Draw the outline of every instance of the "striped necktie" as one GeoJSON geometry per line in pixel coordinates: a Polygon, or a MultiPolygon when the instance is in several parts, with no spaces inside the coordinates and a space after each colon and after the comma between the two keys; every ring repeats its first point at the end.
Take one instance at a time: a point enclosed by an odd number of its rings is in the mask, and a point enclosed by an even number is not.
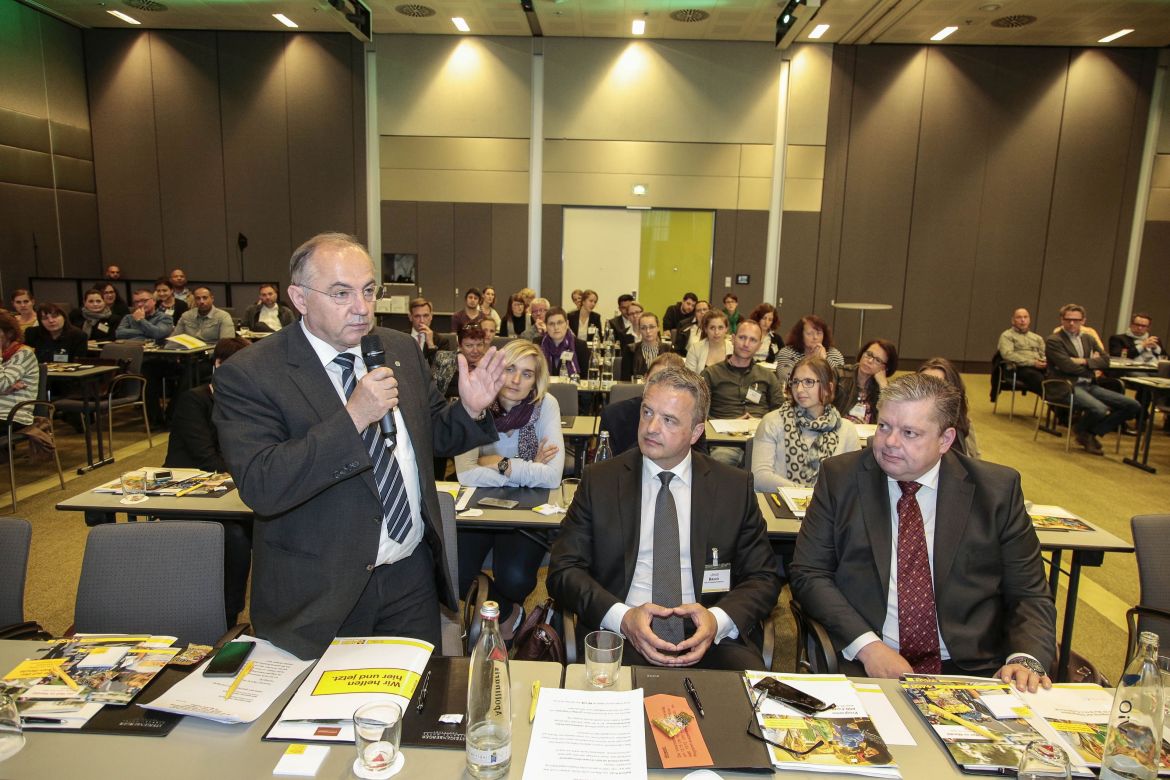
{"type": "MultiPolygon", "coordinates": [[[[404,481],[400,467],[393,453],[393,440],[388,447],[376,423],[363,430],[362,437],[373,464],[375,480],[387,525],[387,535],[399,544],[404,541],[411,526],[411,513],[404,481]]],[[[342,368],[342,383],[346,400],[351,396],[356,386],[354,367],[355,355],[341,352],[332,361],[342,368]]]]}

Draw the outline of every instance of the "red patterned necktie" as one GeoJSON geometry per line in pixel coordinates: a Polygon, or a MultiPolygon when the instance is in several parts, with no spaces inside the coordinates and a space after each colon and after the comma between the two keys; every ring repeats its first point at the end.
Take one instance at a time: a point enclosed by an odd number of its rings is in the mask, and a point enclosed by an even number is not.
{"type": "Polygon", "coordinates": [[[911,664],[915,672],[935,675],[942,670],[938,636],[936,607],[931,571],[921,510],[915,495],[921,487],[920,483],[898,481],[903,496],[897,501],[898,521],[898,537],[897,574],[900,654],[911,664]]]}

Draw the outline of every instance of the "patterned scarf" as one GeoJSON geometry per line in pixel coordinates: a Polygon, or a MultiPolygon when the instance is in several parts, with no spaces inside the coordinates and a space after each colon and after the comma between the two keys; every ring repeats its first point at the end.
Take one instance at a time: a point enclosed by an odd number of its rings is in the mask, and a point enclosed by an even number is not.
{"type": "Polygon", "coordinates": [[[535,394],[535,388],[524,401],[514,406],[511,410],[505,411],[497,398],[489,408],[494,420],[497,432],[504,435],[519,428],[518,457],[524,460],[531,461],[535,459],[539,446],[539,441],[536,435],[536,426],[539,420],[542,405],[532,401],[535,394]]]}
{"type": "Polygon", "coordinates": [[[81,310],[83,319],[82,330],[88,338],[91,334],[93,329],[98,322],[110,318],[112,315],[110,308],[106,305],[102,311],[96,313],[84,308],[81,310]]]}
{"type": "Polygon", "coordinates": [[[657,341],[654,345],[649,345],[642,341],[641,346],[641,350],[644,362],[648,366],[658,357],[660,344],[657,341]]]}
{"type": "Polygon", "coordinates": [[[830,404],[826,404],[823,413],[818,417],[812,418],[804,408],[787,401],[779,410],[783,425],[783,445],[786,459],[786,477],[799,485],[810,487],[815,486],[822,460],[832,455],[838,444],[841,418],[837,410],[830,404]],[[817,434],[811,442],[806,441],[802,434],[808,430],[817,434]]]}
{"type": "Polygon", "coordinates": [[[561,356],[564,352],[569,352],[572,356],[570,363],[570,374],[581,375],[581,368],[578,363],[575,350],[576,339],[570,329],[563,341],[558,344],[553,342],[552,337],[546,333],[541,339],[540,348],[545,357],[552,374],[560,376],[561,356]]]}

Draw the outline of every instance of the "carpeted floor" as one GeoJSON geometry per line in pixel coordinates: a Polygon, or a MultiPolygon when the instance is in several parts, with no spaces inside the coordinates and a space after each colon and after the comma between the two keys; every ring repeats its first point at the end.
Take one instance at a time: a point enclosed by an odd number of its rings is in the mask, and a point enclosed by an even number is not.
{"type": "MultiPolygon", "coordinates": [[[[1152,476],[1122,463],[1122,457],[1132,453],[1134,438],[1122,438],[1120,455],[1114,452],[1115,437],[1105,440],[1106,457],[1093,457],[1076,446],[1066,455],[1063,441],[1044,433],[1033,443],[1032,396],[1017,399],[1015,419],[1009,421],[1006,404],[1001,402],[999,414],[992,414],[986,375],[966,375],[972,418],[984,459],[1015,467],[1021,472],[1026,496],[1036,503],[1062,505],[1122,538],[1130,539],[1129,518],[1136,514],[1170,512],[1170,435],[1156,431],[1149,461],[1160,470],[1152,476]]],[[[17,455],[18,515],[30,519],[34,528],[26,598],[26,617],[40,621],[50,632],[60,633],[70,625],[87,528],[79,514],[54,510],[54,503],[116,477],[123,470],[161,464],[166,454],[166,434],[155,435],[154,448],[147,448],[141,422],[129,415],[115,427],[116,463],[81,477],[73,472],[84,459],[82,438],[63,425],[58,433],[67,482],[65,491],[59,490],[51,464],[30,464],[24,454],[17,455]]],[[[1137,564],[1133,555],[1107,554],[1103,566],[1084,570],[1076,621],[1075,649],[1095,662],[1111,680],[1117,677],[1125,655],[1125,610],[1138,600],[1137,564]]],[[[784,594],[775,615],[777,634],[777,669],[791,669],[793,662],[793,629],[784,594]]],[[[543,571],[530,603],[544,597],[543,571]]],[[[0,511],[8,513],[8,494],[0,494],[0,511]]],[[[1063,604],[1063,589],[1057,604],[1063,604]]]]}

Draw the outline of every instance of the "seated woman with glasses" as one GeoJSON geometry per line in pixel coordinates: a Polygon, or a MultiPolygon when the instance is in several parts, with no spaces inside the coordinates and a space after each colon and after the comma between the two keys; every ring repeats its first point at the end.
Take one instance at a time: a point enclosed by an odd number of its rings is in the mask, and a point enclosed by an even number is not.
{"type": "Polygon", "coordinates": [[[878,396],[898,367],[898,354],[896,346],[890,341],[883,339],[873,339],[862,347],[854,365],[843,366],[837,370],[837,388],[833,404],[842,415],[853,422],[870,424],[876,422],[878,396]]]}
{"type": "Polygon", "coordinates": [[[980,455],[973,428],[969,416],[969,405],[964,383],[958,370],[948,359],[936,357],[926,361],[918,368],[917,373],[932,376],[945,382],[958,390],[960,394],[959,418],[956,427],[957,435],[953,446],[955,450],[969,457],[979,459],[980,455]]]}
{"type": "Polygon", "coordinates": [[[776,354],[776,373],[782,384],[786,384],[793,368],[803,357],[819,357],[826,360],[834,367],[844,366],[844,358],[838,349],[834,347],[830,328],[824,320],[816,315],[806,315],[796,322],[790,330],[785,340],[786,346],[776,354]]]}
{"type": "MultiPolygon", "coordinates": [[[[514,340],[501,347],[505,362],[504,383],[490,409],[499,437],[496,443],[473,449],[454,458],[459,484],[483,488],[506,487],[559,488],[564,466],[564,447],[559,406],[555,397],[547,393],[549,371],[539,346],[530,341],[514,340]]],[[[507,641],[521,622],[523,601],[535,586],[538,567],[547,547],[519,531],[499,532],[458,530],[460,584],[461,593],[465,593],[479,572],[489,551],[493,553],[494,583],[491,596],[499,602],[501,610],[501,632],[507,641]]]]}
{"type": "Polygon", "coordinates": [[[807,357],[797,363],[787,387],[788,401],[762,418],[753,441],[752,470],[757,491],[772,492],[783,486],[814,487],[823,460],[831,456],[860,449],[859,437],[853,423],[844,419],[830,403],[835,391],[834,369],[824,358],[807,357]]]}

